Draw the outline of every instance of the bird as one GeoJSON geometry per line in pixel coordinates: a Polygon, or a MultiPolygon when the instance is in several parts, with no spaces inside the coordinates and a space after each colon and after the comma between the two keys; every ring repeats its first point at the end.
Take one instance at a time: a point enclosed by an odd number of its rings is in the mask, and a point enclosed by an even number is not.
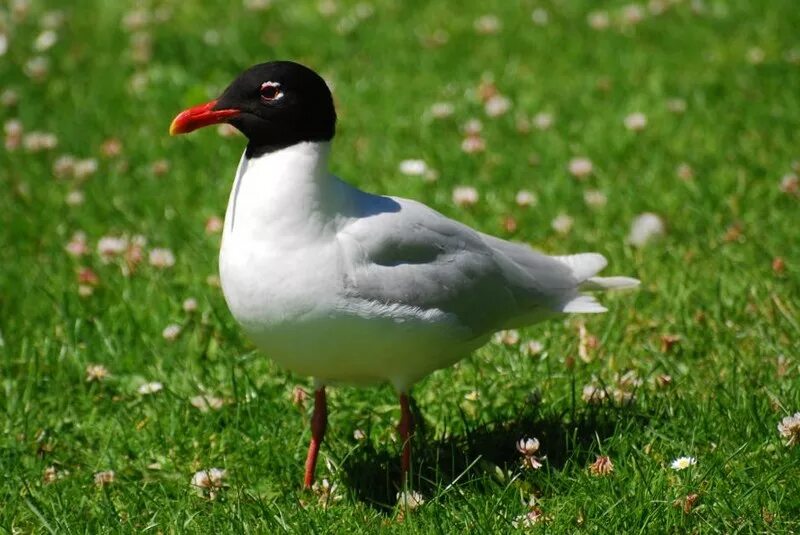
{"type": "Polygon", "coordinates": [[[212,124],[229,123],[248,139],[237,168],[227,206],[219,256],[220,281],[226,303],[234,319],[259,349],[288,371],[314,378],[314,404],[303,485],[311,489],[321,444],[327,429],[326,386],[391,384],[399,396],[401,414],[397,429],[402,443],[401,476],[405,482],[411,466],[411,439],[415,428],[411,410],[411,386],[434,371],[451,366],[488,342],[496,331],[526,326],[564,314],[607,311],[589,292],[630,288],[640,284],[636,278],[597,276],[608,262],[600,253],[549,256],[521,243],[507,241],[481,232],[448,217],[419,201],[365,192],[330,173],[328,165],[337,119],[333,96],[325,80],[312,69],[293,61],[272,61],[247,68],[215,99],[180,112],[170,124],[170,135],[184,134],[212,124]]]}

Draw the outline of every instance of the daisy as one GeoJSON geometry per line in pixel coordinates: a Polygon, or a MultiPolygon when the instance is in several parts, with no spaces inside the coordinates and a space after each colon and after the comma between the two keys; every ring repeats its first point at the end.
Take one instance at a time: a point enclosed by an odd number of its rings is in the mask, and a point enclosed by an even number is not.
{"type": "Polygon", "coordinates": [[[689,456],[683,456],[679,457],[672,461],[671,465],[670,465],[672,469],[678,471],[686,469],[697,464],[696,458],[689,456]]]}

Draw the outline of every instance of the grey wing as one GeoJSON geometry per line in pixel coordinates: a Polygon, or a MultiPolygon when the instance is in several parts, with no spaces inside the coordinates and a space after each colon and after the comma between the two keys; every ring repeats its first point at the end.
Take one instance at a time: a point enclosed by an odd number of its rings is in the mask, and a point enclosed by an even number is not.
{"type": "Polygon", "coordinates": [[[401,209],[390,212],[381,212],[357,219],[342,232],[341,241],[348,250],[346,256],[351,259],[345,291],[351,296],[388,305],[401,304],[427,310],[435,309],[455,315],[459,322],[477,335],[503,328],[518,318],[529,317],[540,309],[551,313],[557,306],[561,291],[551,292],[547,285],[568,286],[573,293],[576,284],[567,267],[541,254],[542,273],[547,273],[546,280],[538,281],[528,273],[529,268],[514,260],[518,247],[532,250],[479,233],[464,225],[450,219],[422,204],[404,199],[393,199],[401,209]]]}

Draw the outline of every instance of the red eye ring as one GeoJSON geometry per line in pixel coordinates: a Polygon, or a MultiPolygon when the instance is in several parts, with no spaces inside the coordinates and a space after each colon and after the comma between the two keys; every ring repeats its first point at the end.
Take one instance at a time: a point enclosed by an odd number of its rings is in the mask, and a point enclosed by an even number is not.
{"type": "Polygon", "coordinates": [[[263,83],[260,88],[260,94],[262,101],[267,102],[273,102],[283,97],[283,92],[282,92],[280,83],[268,81],[263,83]]]}

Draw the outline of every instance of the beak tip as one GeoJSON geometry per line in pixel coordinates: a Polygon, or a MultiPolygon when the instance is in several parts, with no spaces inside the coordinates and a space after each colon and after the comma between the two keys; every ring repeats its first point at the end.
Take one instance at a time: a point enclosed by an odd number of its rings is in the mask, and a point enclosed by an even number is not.
{"type": "Polygon", "coordinates": [[[175,136],[181,133],[179,127],[178,123],[177,118],[171,122],[169,129],[169,135],[171,136],[175,136]]]}

